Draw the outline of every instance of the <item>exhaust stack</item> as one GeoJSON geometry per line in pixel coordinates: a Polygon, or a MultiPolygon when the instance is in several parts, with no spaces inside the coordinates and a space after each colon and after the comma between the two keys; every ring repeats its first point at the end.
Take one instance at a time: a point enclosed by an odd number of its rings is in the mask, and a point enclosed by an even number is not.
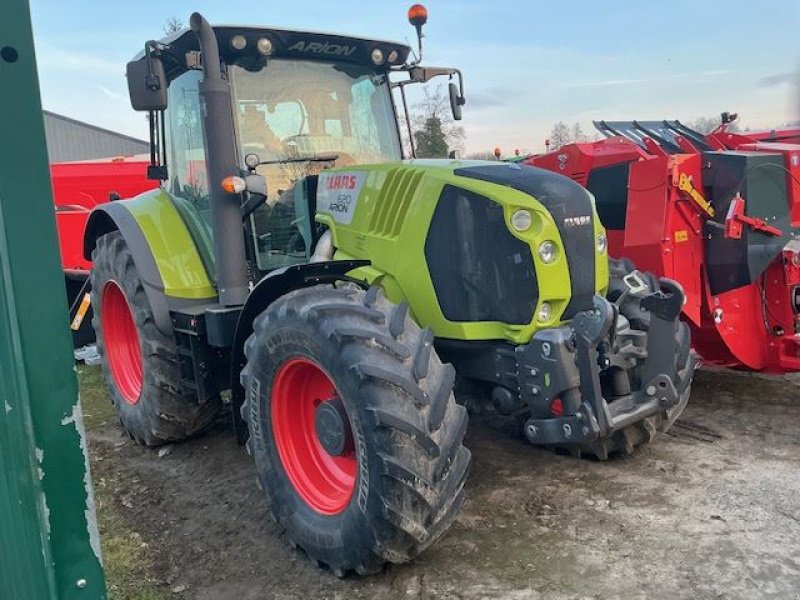
{"type": "Polygon", "coordinates": [[[249,292],[246,270],[246,257],[239,195],[226,192],[220,184],[226,177],[239,174],[233,124],[230,109],[231,96],[229,82],[222,77],[218,45],[215,33],[205,18],[197,12],[190,16],[190,28],[197,35],[202,55],[204,77],[199,86],[199,96],[204,107],[203,118],[207,142],[207,162],[212,225],[213,229],[219,299],[223,306],[235,306],[244,304],[249,292]]]}

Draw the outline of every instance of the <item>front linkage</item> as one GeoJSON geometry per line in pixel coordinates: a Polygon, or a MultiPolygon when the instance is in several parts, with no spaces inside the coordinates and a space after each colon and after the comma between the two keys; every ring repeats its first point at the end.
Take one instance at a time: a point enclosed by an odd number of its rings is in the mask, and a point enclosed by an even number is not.
{"type": "Polygon", "coordinates": [[[467,346],[441,340],[438,345],[443,358],[454,363],[461,374],[490,384],[492,404],[500,414],[522,418],[524,435],[532,444],[564,448],[574,455],[589,454],[604,460],[613,453],[631,453],[636,446],[650,442],[658,431],[665,432],[680,414],[688,400],[695,359],[689,354],[689,329],[678,320],[685,294],[676,282],[636,271],[625,261],[611,260],[612,275],[607,299],[595,295],[592,309],[578,313],[567,325],[537,332],[528,344],[514,346],[505,342],[486,342],[467,346]]]}
{"type": "Polygon", "coordinates": [[[531,417],[525,422],[524,433],[533,444],[593,448],[599,440],[610,439],[634,425],[642,423],[644,433],[652,436],[664,421],[674,421],[672,413],[686,401],[695,359],[690,357],[682,364],[679,357],[684,354],[679,345],[683,341],[678,329],[684,327],[678,320],[684,297],[681,287],[671,280],[661,279],[659,291],[651,291],[647,283],[635,272],[625,278],[629,288],[621,302],[638,304],[641,314],[650,317],[632,322],[620,309],[618,304],[595,295],[594,310],[578,313],[569,326],[538,332],[530,344],[516,348],[518,390],[530,410],[531,417]],[[553,414],[554,401],[561,399],[559,407],[563,414],[559,416],[553,414]],[[661,415],[658,424],[649,423],[648,418],[661,415]]]}

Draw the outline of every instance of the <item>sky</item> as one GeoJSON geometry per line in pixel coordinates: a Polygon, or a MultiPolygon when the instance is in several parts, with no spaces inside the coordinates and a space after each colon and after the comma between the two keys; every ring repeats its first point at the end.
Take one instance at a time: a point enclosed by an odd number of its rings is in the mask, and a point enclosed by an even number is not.
{"type": "MultiPolygon", "coordinates": [[[[466,152],[486,151],[498,146],[510,154],[515,148],[540,152],[554,122],[580,123],[585,131],[592,131],[591,120],[672,119],[690,120],[717,115],[723,111],[739,112],[743,126],[754,128],[774,127],[800,118],[800,1],[712,0],[628,0],[539,2],[534,0],[429,0],[424,61],[427,65],[459,67],[464,73],[467,99],[463,118],[466,152]]],[[[409,2],[382,0],[259,2],[236,0],[135,0],[130,2],[99,0],[30,0],[43,105],[45,109],[144,139],[147,135],[145,117],[129,108],[124,72],[126,62],[142,49],[145,40],[163,37],[163,24],[172,16],[187,22],[190,12],[199,11],[213,24],[252,24],[337,32],[414,43],[414,32],[405,19],[409,2]]]]}

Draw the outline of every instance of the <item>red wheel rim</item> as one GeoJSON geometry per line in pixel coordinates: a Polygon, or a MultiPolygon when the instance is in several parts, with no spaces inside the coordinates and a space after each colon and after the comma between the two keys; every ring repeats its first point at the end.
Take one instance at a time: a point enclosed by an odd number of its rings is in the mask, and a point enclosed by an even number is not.
{"type": "Polygon", "coordinates": [[[103,288],[101,305],[101,321],[106,354],[114,384],[127,404],[135,405],[139,400],[142,387],[142,361],[138,333],[125,295],[118,283],[112,280],[107,282],[103,288]]]}
{"type": "Polygon", "coordinates": [[[273,383],[271,398],[271,416],[275,442],[279,456],[285,471],[295,490],[306,503],[319,513],[331,515],[340,513],[347,507],[355,489],[357,462],[355,448],[347,448],[341,456],[333,456],[326,451],[318,437],[315,420],[316,407],[339,396],[335,386],[326,373],[313,361],[303,358],[293,358],[280,365],[273,383]]]}

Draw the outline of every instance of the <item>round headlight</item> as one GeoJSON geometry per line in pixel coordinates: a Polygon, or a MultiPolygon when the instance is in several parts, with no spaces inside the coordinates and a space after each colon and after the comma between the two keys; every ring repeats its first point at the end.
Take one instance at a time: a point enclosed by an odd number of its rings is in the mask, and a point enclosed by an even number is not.
{"type": "Polygon", "coordinates": [[[532,214],[527,210],[523,209],[519,209],[512,214],[511,221],[511,225],[516,231],[521,232],[528,230],[531,226],[532,222],[532,214]]]}
{"type": "Polygon", "coordinates": [[[607,248],[607,236],[604,234],[598,234],[596,241],[597,252],[602,254],[606,252],[607,248]]]}
{"type": "Polygon", "coordinates": [[[397,62],[399,56],[397,51],[396,50],[392,50],[389,55],[388,58],[388,62],[393,64],[397,62]]]}
{"type": "Polygon", "coordinates": [[[557,255],[557,248],[554,242],[548,240],[541,243],[538,249],[538,253],[540,258],[545,264],[549,264],[553,262],[557,255]]]}
{"type": "Polygon", "coordinates": [[[271,40],[267,38],[263,37],[257,41],[257,49],[261,55],[267,56],[272,53],[273,47],[271,40]]]}
{"type": "Polygon", "coordinates": [[[542,302],[537,312],[537,320],[540,322],[545,322],[549,321],[552,315],[552,310],[550,304],[546,302],[542,302]]]}
{"type": "Polygon", "coordinates": [[[375,48],[371,53],[371,57],[374,64],[379,65],[383,63],[384,59],[384,55],[383,51],[379,48],[375,48]]]}
{"type": "Polygon", "coordinates": [[[236,35],[231,38],[231,45],[234,49],[239,51],[243,50],[246,46],[247,42],[246,38],[242,35],[236,35]]]}

